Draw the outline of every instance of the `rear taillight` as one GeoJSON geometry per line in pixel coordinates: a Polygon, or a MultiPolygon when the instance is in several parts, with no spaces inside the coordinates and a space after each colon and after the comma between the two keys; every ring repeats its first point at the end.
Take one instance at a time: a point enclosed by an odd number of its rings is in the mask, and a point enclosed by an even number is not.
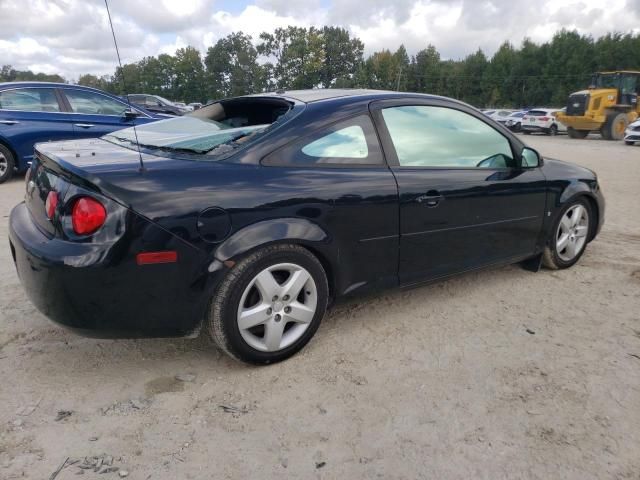
{"type": "Polygon", "coordinates": [[[58,202],[58,194],[54,191],[50,191],[47,196],[45,206],[46,215],[49,220],[52,220],[55,214],[57,208],[58,202]]]}
{"type": "Polygon", "coordinates": [[[104,223],[106,219],[106,211],[104,206],[98,200],[87,196],[76,199],[72,209],[72,224],[75,234],[80,235],[89,235],[99,229],[104,223]]]}
{"type": "Polygon", "coordinates": [[[546,121],[550,120],[550,118],[545,116],[546,117],[540,117],[541,122],[542,121],[546,121]]]}

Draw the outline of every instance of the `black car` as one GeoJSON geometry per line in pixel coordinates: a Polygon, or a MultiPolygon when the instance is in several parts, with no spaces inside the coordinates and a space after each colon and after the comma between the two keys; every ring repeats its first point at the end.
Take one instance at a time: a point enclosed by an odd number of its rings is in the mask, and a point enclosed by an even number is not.
{"type": "Polygon", "coordinates": [[[184,115],[184,114],[189,112],[190,110],[182,108],[169,100],[157,95],[141,94],[130,94],[123,97],[133,104],[152,112],[169,115],[178,116],[184,115]]]}
{"type": "Polygon", "coordinates": [[[285,359],[303,347],[317,330],[328,305],[345,297],[392,287],[409,287],[484,267],[520,262],[531,271],[543,265],[555,269],[573,266],[600,229],[604,219],[604,201],[595,173],[569,163],[543,158],[507,130],[478,111],[458,101],[427,95],[359,90],[312,90],[239,97],[210,104],[188,115],[116,132],[100,139],[40,144],[28,174],[25,201],[14,208],[10,220],[10,245],[20,278],[34,304],[54,321],[88,335],[100,337],[190,336],[204,328],[223,350],[242,361],[263,364],[285,359]]]}

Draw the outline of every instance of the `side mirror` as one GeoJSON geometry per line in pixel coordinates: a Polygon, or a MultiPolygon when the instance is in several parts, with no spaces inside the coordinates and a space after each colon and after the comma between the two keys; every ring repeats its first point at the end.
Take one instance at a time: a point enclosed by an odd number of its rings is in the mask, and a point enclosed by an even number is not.
{"type": "Polygon", "coordinates": [[[528,147],[524,147],[521,153],[521,168],[533,168],[541,166],[542,162],[541,156],[537,151],[532,149],[528,147]]]}
{"type": "Polygon", "coordinates": [[[124,109],[123,116],[124,120],[126,121],[130,121],[140,116],[140,113],[133,109],[129,108],[125,110],[124,109]]]}

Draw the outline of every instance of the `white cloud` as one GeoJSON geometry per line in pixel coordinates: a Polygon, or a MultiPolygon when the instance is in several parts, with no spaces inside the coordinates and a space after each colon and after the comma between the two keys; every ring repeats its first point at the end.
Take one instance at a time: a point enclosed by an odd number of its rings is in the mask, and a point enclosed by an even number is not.
{"type": "MultiPolygon", "coordinates": [[[[329,3],[319,0],[269,0],[237,1],[233,11],[225,11],[216,0],[110,0],[109,4],[123,61],[128,62],[159,53],[173,53],[176,48],[192,45],[204,52],[216,41],[234,31],[243,31],[257,40],[259,33],[290,25],[306,26],[330,24],[344,26],[364,41],[366,54],[384,48],[395,49],[403,43],[411,55],[430,43],[434,44],[444,58],[460,58],[480,48],[491,54],[506,39],[517,45],[527,36],[538,42],[548,40],[559,28],[568,28],[597,37],[609,31],[640,32],[640,0],[608,0],[605,7],[600,0],[382,0],[333,0],[329,3]]],[[[82,73],[108,74],[115,70],[116,58],[103,0],[0,0],[0,64],[11,64],[16,68],[59,73],[68,78],[76,78],[82,73]]]]}

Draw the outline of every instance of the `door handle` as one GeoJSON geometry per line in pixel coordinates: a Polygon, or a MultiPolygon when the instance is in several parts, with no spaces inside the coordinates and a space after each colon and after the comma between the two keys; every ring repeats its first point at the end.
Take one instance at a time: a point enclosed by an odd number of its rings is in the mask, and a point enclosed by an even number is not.
{"type": "Polygon", "coordinates": [[[74,124],[74,126],[86,129],[96,126],[94,124],[90,124],[78,123],[79,124],[74,124]]]}
{"type": "Polygon", "coordinates": [[[0,120],[0,124],[9,125],[13,125],[18,124],[21,122],[14,120],[0,120]]]}
{"type": "Polygon", "coordinates": [[[434,190],[430,190],[425,194],[421,195],[416,198],[416,202],[424,204],[428,207],[436,207],[444,198],[439,192],[434,190]]]}

